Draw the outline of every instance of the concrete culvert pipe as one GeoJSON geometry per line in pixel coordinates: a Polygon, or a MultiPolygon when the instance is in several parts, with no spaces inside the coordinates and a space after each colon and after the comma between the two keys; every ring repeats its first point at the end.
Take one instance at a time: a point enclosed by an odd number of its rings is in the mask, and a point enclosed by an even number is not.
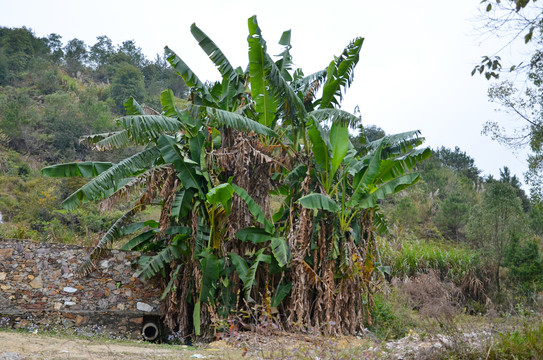
{"type": "Polygon", "coordinates": [[[159,330],[157,325],[153,322],[149,322],[145,324],[144,325],[142,329],[142,334],[143,338],[147,341],[153,341],[157,339],[159,335],[159,330]]]}

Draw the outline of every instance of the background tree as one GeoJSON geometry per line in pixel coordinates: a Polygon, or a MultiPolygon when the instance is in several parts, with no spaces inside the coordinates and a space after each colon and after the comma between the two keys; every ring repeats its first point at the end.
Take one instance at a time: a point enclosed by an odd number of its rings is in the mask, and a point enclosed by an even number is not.
{"type": "Polygon", "coordinates": [[[74,38],[67,43],[64,49],[64,57],[66,64],[67,70],[69,74],[75,77],[79,73],[83,72],[85,68],[85,64],[88,58],[88,53],[86,44],[81,40],[74,38]]]}
{"type": "Polygon", "coordinates": [[[446,235],[460,241],[464,236],[461,231],[467,222],[469,214],[469,203],[465,197],[464,194],[459,191],[455,191],[448,196],[442,203],[439,208],[439,211],[436,218],[436,222],[446,235]]]}
{"type": "Polygon", "coordinates": [[[503,264],[504,252],[505,248],[513,237],[523,237],[526,233],[526,219],[522,207],[520,199],[518,198],[516,189],[510,184],[498,181],[491,181],[486,184],[481,205],[473,209],[468,224],[468,238],[477,244],[483,249],[487,249],[494,262],[495,270],[495,281],[497,292],[500,293],[500,270],[503,264]]]}
{"type": "Polygon", "coordinates": [[[122,112],[124,107],[123,104],[129,97],[133,97],[142,101],[145,93],[145,87],[143,75],[139,69],[134,66],[127,63],[122,63],[115,68],[115,73],[112,79],[111,86],[111,96],[117,106],[117,111],[122,112]]]}
{"type": "Polygon", "coordinates": [[[541,170],[543,166],[543,135],[541,87],[542,83],[543,54],[540,49],[542,42],[543,6],[536,1],[524,0],[485,0],[480,3],[485,7],[486,19],[483,27],[491,34],[499,38],[506,39],[507,43],[502,50],[517,40],[521,40],[525,43],[535,43],[534,50],[530,51],[526,57],[521,63],[502,67],[502,61],[499,55],[483,57],[483,61],[473,69],[472,75],[478,72],[484,73],[487,79],[493,78],[498,79],[500,74],[509,73],[515,73],[514,81],[508,80],[489,86],[489,99],[496,103],[504,110],[520,120],[521,125],[512,131],[507,131],[495,121],[490,121],[485,124],[483,132],[495,140],[514,148],[528,147],[530,151],[528,158],[529,169],[525,176],[526,183],[530,186],[534,196],[540,199],[543,195],[543,174],[541,170]],[[518,90],[515,84],[521,84],[522,91],[518,90]]]}
{"type": "Polygon", "coordinates": [[[111,57],[115,52],[113,44],[110,38],[104,35],[97,37],[97,42],[90,48],[89,55],[89,61],[96,69],[104,66],[109,63],[111,57]]]}
{"type": "Polygon", "coordinates": [[[119,46],[117,54],[124,54],[129,63],[139,69],[141,69],[146,65],[147,61],[145,57],[142,52],[140,47],[137,47],[134,40],[125,41],[119,46]]]}
{"type": "Polygon", "coordinates": [[[435,153],[443,165],[450,168],[459,174],[463,175],[471,180],[476,184],[480,182],[479,174],[482,172],[475,165],[474,159],[469,156],[464,152],[460,150],[460,149],[457,145],[454,150],[449,149],[444,147],[439,148],[435,153]]]}
{"type": "Polygon", "coordinates": [[[51,61],[56,64],[59,64],[64,55],[62,40],[62,36],[58,35],[59,34],[52,33],[47,37],[46,42],[46,43],[50,50],[51,56],[51,61]]]}

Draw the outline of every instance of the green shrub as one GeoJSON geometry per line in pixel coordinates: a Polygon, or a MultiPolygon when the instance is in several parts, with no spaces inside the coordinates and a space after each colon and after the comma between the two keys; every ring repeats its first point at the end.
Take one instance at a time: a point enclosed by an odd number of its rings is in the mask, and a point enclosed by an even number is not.
{"type": "Polygon", "coordinates": [[[391,293],[386,296],[383,294],[376,294],[374,297],[374,303],[371,312],[372,324],[367,328],[380,339],[388,340],[389,339],[398,339],[404,337],[415,324],[411,317],[411,310],[405,305],[406,301],[402,301],[395,289],[392,289],[391,293]]]}
{"type": "Polygon", "coordinates": [[[499,334],[497,341],[489,349],[487,359],[543,359],[543,323],[541,321],[536,325],[529,326],[526,323],[521,330],[499,334]]]}
{"type": "Polygon", "coordinates": [[[530,292],[536,290],[541,289],[543,280],[541,276],[543,269],[539,247],[535,240],[531,240],[521,245],[519,238],[513,237],[504,252],[504,265],[509,267],[509,276],[512,283],[518,287],[524,292],[530,292]]]}

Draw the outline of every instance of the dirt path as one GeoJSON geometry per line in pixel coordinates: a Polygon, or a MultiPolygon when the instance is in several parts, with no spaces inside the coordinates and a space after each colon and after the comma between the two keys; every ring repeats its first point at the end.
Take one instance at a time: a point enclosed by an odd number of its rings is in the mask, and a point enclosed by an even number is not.
{"type": "Polygon", "coordinates": [[[198,350],[190,349],[186,346],[161,345],[133,342],[115,342],[109,343],[101,341],[91,340],[69,339],[51,336],[46,336],[24,333],[0,332],[0,360],[41,359],[103,359],[107,360],[120,359],[183,359],[198,358],[198,353],[206,359],[221,358],[221,353],[235,359],[236,349],[212,349],[198,350]]]}
{"type": "MultiPolygon", "coordinates": [[[[421,339],[419,335],[411,332],[404,338],[384,343],[372,340],[349,337],[335,338],[317,337],[285,333],[264,336],[251,333],[241,334],[231,339],[237,346],[229,346],[225,340],[218,341],[196,348],[180,345],[164,345],[133,341],[110,341],[91,339],[76,339],[57,336],[48,336],[29,333],[11,332],[0,332],[0,360],[45,359],[49,360],[64,359],[134,359],[138,360],[149,359],[218,359],[226,360],[241,359],[335,359],[417,359],[420,354],[440,353],[453,343],[454,339],[440,335],[430,338],[421,339]]],[[[484,332],[463,334],[462,346],[481,348],[483,339],[488,339],[491,334],[484,332]]]]}
{"type": "MultiPolygon", "coordinates": [[[[252,333],[240,334],[231,339],[237,346],[229,346],[225,340],[213,342],[199,348],[195,348],[179,345],[163,345],[132,341],[116,341],[108,342],[103,340],[87,339],[76,339],[57,336],[48,336],[30,333],[10,332],[0,332],[0,360],[43,359],[51,360],[62,359],[103,359],[107,360],[120,359],[166,359],[216,359],[231,360],[244,358],[249,359],[305,359],[310,358],[333,359],[339,358],[343,359],[366,358],[369,341],[350,337],[336,339],[285,333],[263,336],[252,333]]],[[[369,355],[374,355],[375,351],[370,351],[369,355]]]]}

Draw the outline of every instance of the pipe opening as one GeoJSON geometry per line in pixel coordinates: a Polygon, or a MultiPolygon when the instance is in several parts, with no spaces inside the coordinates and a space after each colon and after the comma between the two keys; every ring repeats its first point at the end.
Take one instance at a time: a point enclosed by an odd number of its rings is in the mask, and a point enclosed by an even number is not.
{"type": "Polygon", "coordinates": [[[155,323],[151,322],[147,322],[143,327],[142,330],[142,334],[143,338],[147,341],[153,341],[157,339],[159,335],[159,331],[158,327],[155,323]]]}

